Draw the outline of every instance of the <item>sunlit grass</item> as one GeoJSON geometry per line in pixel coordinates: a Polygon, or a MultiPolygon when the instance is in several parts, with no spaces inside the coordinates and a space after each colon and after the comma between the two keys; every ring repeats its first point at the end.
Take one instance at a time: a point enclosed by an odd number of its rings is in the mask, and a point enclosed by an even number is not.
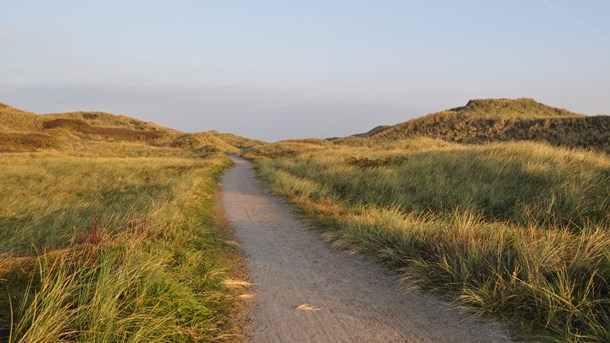
{"type": "Polygon", "coordinates": [[[422,136],[460,143],[479,144],[494,142],[521,141],[537,141],[556,146],[591,149],[610,153],[609,139],[610,125],[610,117],[606,115],[586,116],[539,103],[532,99],[479,99],[470,101],[465,106],[434,113],[362,135],[367,138],[350,137],[338,139],[337,142],[357,146],[373,146],[386,145],[404,139],[422,136]]]}
{"type": "Polygon", "coordinates": [[[235,252],[221,232],[215,205],[218,177],[231,161],[223,154],[208,154],[206,158],[199,158],[196,154],[175,150],[171,157],[168,149],[98,143],[97,147],[108,147],[103,152],[89,148],[79,151],[0,155],[0,237],[0,323],[1,335],[13,342],[79,341],[84,342],[144,342],[234,340],[236,331],[229,319],[237,294],[223,282],[232,277],[236,261],[235,252]]]}
{"type": "Polygon", "coordinates": [[[610,219],[610,160],[606,154],[556,148],[536,143],[507,143],[482,146],[466,146],[428,139],[414,139],[376,148],[302,144],[299,151],[292,142],[284,151],[281,144],[252,150],[259,161],[257,169],[258,176],[274,191],[288,196],[324,229],[324,235],[337,245],[371,255],[401,271],[407,282],[448,294],[478,312],[498,315],[546,329],[558,341],[610,341],[610,219]]]}

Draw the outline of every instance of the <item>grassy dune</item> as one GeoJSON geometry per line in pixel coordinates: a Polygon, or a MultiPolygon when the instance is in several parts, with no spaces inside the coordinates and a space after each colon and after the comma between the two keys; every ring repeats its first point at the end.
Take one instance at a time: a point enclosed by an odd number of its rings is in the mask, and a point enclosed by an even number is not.
{"type": "Polygon", "coordinates": [[[610,153],[610,115],[587,116],[548,106],[537,102],[532,99],[482,99],[469,101],[467,105],[435,113],[392,126],[375,128],[368,133],[337,140],[343,144],[360,145],[377,145],[413,137],[422,136],[460,143],[481,144],[492,142],[519,141],[537,141],[564,147],[593,149],[610,153]]]}
{"type": "Polygon", "coordinates": [[[216,155],[203,159],[192,157],[75,157],[52,153],[0,155],[0,163],[4,166],[0,176],[0,237],[0,286],[2,290],[0,301],[0,326],[10,342],[75,341],[90,342],[231,340],[235,330],[227,320],[235,301],[236,291],[225,285],[237,263],[233,249],[223,234],[214,208],[218,176],[231,162],[225,155],[216,155]]]}
{"type": "Polygon", "coordinates": [[[249,156],[258,160],[257,174],[275,192],[288,196],[323,228],[325,236],[340,246],[369,254],[399,270],[409,282],[447,294],[481,313],[491,313],[539,328],[558,341],[610,341],[610,198],[610,160],[606,154],[558,148],[534,142],[506,143],[470,146],[425,138],[416,138],[378,147],[354,147],[328,144],[323,142],[279,143],[254,149],[249,156]]]}
{"type": "Polygon", "coordinates": [[[231,135],[229,144],[218,132],[186,134],[132,118],[95,112],[78,112],[66,114],[38,115],[0,105],[0,265],[0,341],[17,342],[97,342],[238,341],[238,332],[233,319],[239,308],[237,297],[243,290],[238,252],[225,233],[216,198],[219,176],[232,163],[225,153],[240,151],[233,143],[248,146],[259,142],[231,135]]]}
{"type": "Polygon", "coordinates": [[[89,342],[230,340],[235,332],[228,319],[237,294],[226,283],[237,263],[232,246],[226,242],[214,205],[218,177],[231,161],[221,153],[204,159],[193,157],[74,157],[56,153],[0,154],[0,163],[4,166],[0,178],[0,237],[0,286],[3,290],[0,299],[2,334],[12,342],[73,341],[89,342]]]}
{"type": "Polygon", "coordinates": [[[0,104],[0,322],[0,339],[12,342],[68,341],[91,342],[141,341],[230,341],[238,339],[232,318],[238,307],[236,297],[242,292],[236,250],[223,232],[215,198],[219,174],[232,163],[225,154],[248,151],[247,157],[257,161],[257,175],[274,191],[289,197],[324,230],[324,235],[339,246],[369,254],[401,272],[407,282],[450,296],[475,311],[520,322],[544,338],[565,342],[610,341],[610,164],[608,155],[610,124],[606,116],[588,117],[549,107],[527,99],[475,100],[465,106],[389,127],[379,127],[364,136],[333,140],[292,140],[271,144],[220,132],[185,133],[128,117],[96,112],[37,115],[0,104]]]}
{"type": "Polygon", "coordinates": [[[135,142],[154,147],[167,147],[193,150],[201,153],[218,152],[222,151],[235,153],[265,143],[260,141],[239,136],[215,131],[192,133],[187,133],[161,126],[157,124],[121,115],[116,115],[100,112],[79,112],[39,115],[14,108],[4,104],[0,103],[0,153],[7,152],[32,152],[52,149],[67,152],[77,149],[82,142],[122,143],[127,142],[135,142]]]}

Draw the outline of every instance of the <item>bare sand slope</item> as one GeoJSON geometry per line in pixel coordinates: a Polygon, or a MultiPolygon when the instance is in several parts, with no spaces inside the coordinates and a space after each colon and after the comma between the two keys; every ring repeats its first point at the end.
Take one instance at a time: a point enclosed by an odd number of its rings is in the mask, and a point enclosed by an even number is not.
{"type": "Polygon", "coordinates": [[[250,277],[255,284],[253,292],[257,295],[251,300],[251,317],[247,325],[248,340],[252,342],[500,342],[510,342],[507,332],[501,325],[485,322],[458,311],[455,307],[428,294],[416,291],[406,291],[397,283],[397,276],[372,263],[362,256],[348,254],[332,247],[321,239],[319,233],[313,230],[296,216],[291,209],[279,199],[263,190],[252,177],[250,162],[235,157],[236,165],[226,173],[223,179],[223,205],[247,259],[250,277]]]}

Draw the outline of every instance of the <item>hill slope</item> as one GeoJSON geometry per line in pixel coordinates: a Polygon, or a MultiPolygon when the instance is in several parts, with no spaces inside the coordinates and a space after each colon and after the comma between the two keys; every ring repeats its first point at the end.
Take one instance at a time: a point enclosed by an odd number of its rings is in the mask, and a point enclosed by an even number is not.
{"type": "Polygon", "coordinates": [[[0,113],[0,342],[109,342],[122,341],[147,342],[158,341],[191,342],[227,341],[226,337],[236,337],[239,329],[233,320],[240,308],[239,295],[243,293],[242,280],[240,255],[234,246],[226,243],[229,239],[217,204],[220,174],[233,163],[225,152],[239,152],[238,148],[222,140],[217,133],[187,134],[133,118],[97,112],[38,115],[1,104],[0,113]],[[191,145],[179,145],[183,141],[190,141],[191,145]]]}
{"type": "Polygon", "coordinates": [[[0,103],[0,152],[16,152],[35,151],[43,149],[57,149],[73,147],[77,143],[87,142],[136,143],[154,147],[188,149],[198,152],[208,152],[215,151],[231,153],[265,143],[260,141],[250,139],[231,134],[220,133],[215,131],[196,133],[185,133],[153,123],[126,116],[99,112],[81,112],[59,113],[40,115],[20,110],[10,106],[0,103]]]}
{"type": "Polygon", "coordinates": [[[2,103],[0,103],[0,131],[4,132],[9,131],[24,131],[35,130],[40,129],[41,125],[38,117],[36,114],[20,110],[2,103]]]}
{"type": "MultiPolygon", "coordinates": [[[[462,143],[471,143],[475,144],[498,141],[513,141],[524,140],[541,141],[560,146],[587,148],[606,151],[610,151],[610,117],[602,115],[596,116],[587,116],[548,106],[537,102],[531,99],[484,99],[482,100],[472,100],[465,106],[436,113],[361,135],[374,141],[393,141],[415,136],[424,136],[462,143]]],[[[347,138],[345,143],[354,138],[347,138]]]]}

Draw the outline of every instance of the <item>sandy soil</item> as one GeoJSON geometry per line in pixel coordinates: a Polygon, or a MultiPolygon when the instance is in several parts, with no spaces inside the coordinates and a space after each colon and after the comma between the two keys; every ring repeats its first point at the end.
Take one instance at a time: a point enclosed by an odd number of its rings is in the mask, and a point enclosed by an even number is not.
{"type": "Polygon", "coordinates": [[[332,247],[321,239],[320,235],[296,216],[293,210],[281,200],[263,190],[252,177],[250,162],[234,157],[236,165],[223,176],[223,203],[227,216],[244,251],[255,296],[250,301],[251,315],[247,324],[248,342],[277,342],[511,342],[506,328],[502,325],[481,320],[459,311],[452,305],[419,291],[407,291],[399,285],[397,276],[360,255],[349,255],[332,247]]]}

